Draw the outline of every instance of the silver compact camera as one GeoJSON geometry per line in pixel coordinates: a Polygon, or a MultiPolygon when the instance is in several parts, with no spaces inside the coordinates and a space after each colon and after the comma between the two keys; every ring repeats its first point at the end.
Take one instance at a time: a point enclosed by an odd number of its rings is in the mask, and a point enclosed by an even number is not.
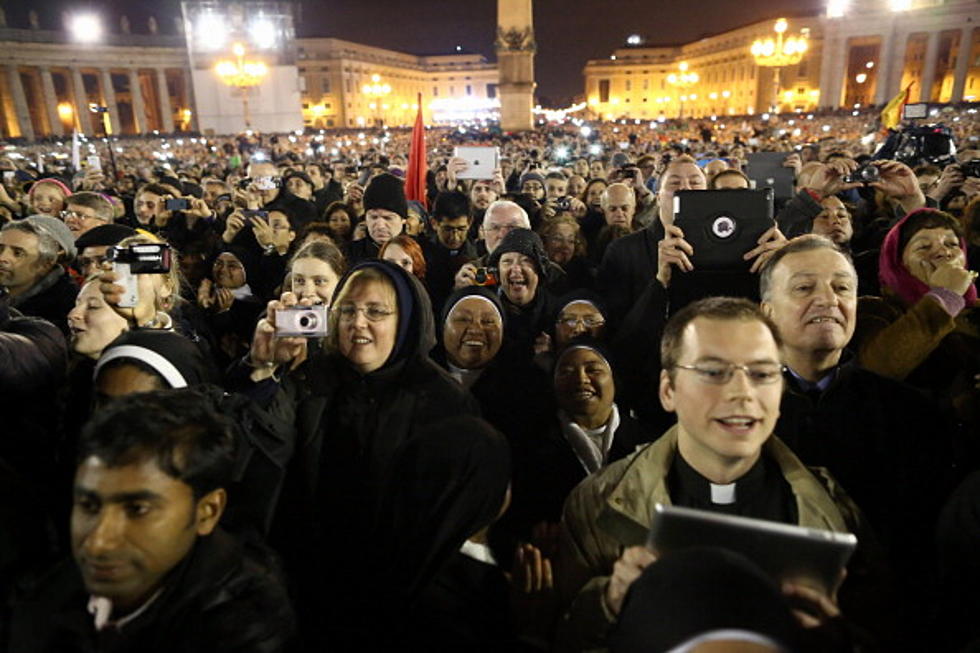
{"type": "Polygon", "coordinates": [[[295,306],[275,311],[276,337],[289,337],[322,338],[328,335],[327,309],[326,305],[315,305],[313,306],[295,306]]]}

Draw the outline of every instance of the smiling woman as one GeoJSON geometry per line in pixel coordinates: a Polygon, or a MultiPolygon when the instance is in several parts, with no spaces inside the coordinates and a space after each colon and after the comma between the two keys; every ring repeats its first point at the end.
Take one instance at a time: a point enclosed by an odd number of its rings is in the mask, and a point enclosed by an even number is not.
{"type": "Polygon", "coordinates": [[[884,241],[878,262],[883,297],[862,297],[858,305],[858,327],[855,338],[861,364],[872,371],[919,387],[939,401],[945,408],[974,429],[980,429],[980,312],[975,283],[978,274],[967,266],[965,241],[962,237],[958,220],[946,213],[931,209],[922,209],[909,214],[890,229],[884,241]]]}

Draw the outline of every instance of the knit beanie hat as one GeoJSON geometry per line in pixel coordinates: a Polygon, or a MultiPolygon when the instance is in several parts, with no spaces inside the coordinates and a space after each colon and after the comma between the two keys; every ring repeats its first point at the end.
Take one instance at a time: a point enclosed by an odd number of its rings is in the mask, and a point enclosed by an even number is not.
{"type": "Polygon", "coordinates": [[[77,254],[77,250],[72,232],[69,229],[60,219],[45,215],[38,214],[24,218],[24,222],[29,224],[38,231],[53,238],[65,253],[69,259],[74,259],[77,254]]]}
{"type": "Polygon", "coordinates": [[[529,229],[519,228],[510,231],[503,239],[491,255],[488,261],[492,267],[499,267],[499,261],[503,254],[510,252],[516,252],[529,257],[533,262],[539,275],[544,275],[547,267],[547,258],[543,244],[538,234],[529,229]]]}
{"type": "Polygon", "coordinates": [[[363,202],[365,211],[372,209],[381,209],[392,211],[407,220],[408,210],[403,180],[389,174],[384,173],[371,180],[364,193],[363,202]]]}
{"type": "Polygon", "coordinates": [[[523,189],[524,184],[528,181],[533,180],[540,182],[543,186],[545,182],[544,176],[539,173],[531,171],[526,173],[520,177],[519,185],[519,189],[523,189]]]}

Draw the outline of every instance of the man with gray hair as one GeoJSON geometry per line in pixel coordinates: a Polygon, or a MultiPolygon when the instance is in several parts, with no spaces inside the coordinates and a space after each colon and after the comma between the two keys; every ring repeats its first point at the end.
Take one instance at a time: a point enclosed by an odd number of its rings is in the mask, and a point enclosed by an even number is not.
{"type": "Polygon", "coordinates": [[[24,315],[39,317],[50,321],[67,334],[67,315],[74,305],[78,290],[62,266],[75,258],[76,250],[72,233],[62,221],[51,216],[36,215],[8,223],[0,231],[0,286],[4,287],[11,297],[11,305],[24,315]]]}
{"type": "Polygon", "coordinates": [[[846,348],[854,333],[857,310],[857,276],[849,256],[836,244],[823,236],[807,235],[792,239],[766,262],[760,274],[761,309],[775,323],[782,340],[780,349],[786,388],[780,403],[780,417],[775,430],[806,465],[826,466],[863,510],[890,551],[896,569],[913,570],[930,558],[928,538],[909,537],[909,527],[928,529],[951,485],[950,429],[936,407],[912,388],[859,367],[854,357],[846,348]]]}
{"type": "Polygon", "coordinates": [[[486,267],[486,261],[506,235],[513,229],[522,228],[531,229],[530,220],[524,209],[514,202],[506,200],[497,200],[490,204],[484,214],[481,229],[488,254],[462,266],[455,276],[455,287],[460,288],[471,285],[476,285],[476,276],[478,268],[486,267]]]}

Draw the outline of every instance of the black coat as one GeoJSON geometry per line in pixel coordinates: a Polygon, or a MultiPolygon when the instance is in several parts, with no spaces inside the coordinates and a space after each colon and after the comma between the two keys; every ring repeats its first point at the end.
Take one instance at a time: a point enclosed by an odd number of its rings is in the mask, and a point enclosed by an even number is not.
{"type": "Polygon", "coordinates": [[[111,629],[95,632],[93,618],[85,609],[89,598],[76,565],[67,560],[40,580],[23,583],[13,603],[7,651],[41,653],[172,653],[178,651],[185,653],[272,653],[283,651],[293,632],[293,614],[283,586],[276,575],[260,556],[246,553],[236,540],[219,529],[210,536],[199,538],[191,552],[170,574],[162,593],[144,613],[118,631],[111,629]]]}
{"type": "MultiPolygon", "coordinates": [[[[41,292],[25,299],[13,298],[10,304],[25,316],[38,317],[49,321],[61,330],[65,335],[69,335],[68,328],[67,315],[74,307],[79,288],[62,268],[56,268],[51,274],[61,271],[55,281],[41,292]]],[[[47,276],[38,282],[46,283],[47,276]]]]}
{"type": "Polygon", "coordinates": [[[865,513],[882,542],[892,550],[892,555],[904,559],[930,547],[929,537],[910,537],[909,528],[914,524],[918,532],[925,533],[928,524],[933,523],[952,484],[951,430],[933,403],[911,387],[860,368],[852,359],[839,366],[836,376],[824,392],[810,395],[802,391],[796,379],[788,373],[775,432],[807,465],[826,467],[865,513]]]}
{"type": "Polygon", "coordinates": [[[657,274],[658,244],[664,237],[664,228],[659,219],[646,228],[613,241],[607,248],[598,270],[596,284],[599,291],[603,296],[610,311],[614,323],[618,326],[657,274]]]}
{"type": "MultiPolygon", "coordinates": [[[[550,427],[529,445],[526,456],[519,460],[515,460],[515,473],[512,508],[513,518],[528,528],[541,521],[556,523],[560,521],[564,502],[568,495],[588,474],[563,434],[556,413],[551,413],[550,427]]],[[[635,420],[621,410],[620,423],[614,435],[607,462],[608,464],[632,454],[639,445],[650,442],[655,439],[635,420]]]]}

